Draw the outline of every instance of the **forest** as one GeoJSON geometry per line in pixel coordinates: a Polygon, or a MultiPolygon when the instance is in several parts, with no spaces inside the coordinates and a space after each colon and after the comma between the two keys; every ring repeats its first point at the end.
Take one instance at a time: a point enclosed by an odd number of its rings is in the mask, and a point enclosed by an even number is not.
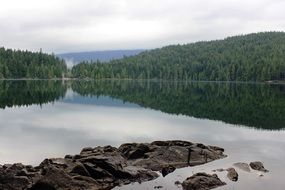
{"type": "Polygon", "coordinates": [[[72,75],[76,78],[103,79],[109,78],[116,79],[151,79],[174,80],[183,80],[188,81],[192,80],[207,81],[258,81],[285,80],[285,32],[263,32],[251,34],[229,37],[223,40],[205,41],[181,45],[173,45],[146,51],[134,56],[125,57],[121,59],[112,60],[107,63],[103,63],[97,60],[88,62],[84,61],[72,68],[72,75]]]}
{"type": "Polygon", "coordinates": [[[18,50],[6,49],[2,47],[0,50],[0,79],[20,79],[24,78],[35,79],[43,79],[62,78],[64,73],[66,73],[67,69],[65,62],[61,59],[58,58],[54,55],[50,55],[45,53],[39,52],[34,52],[24,51],[18,50]]]}

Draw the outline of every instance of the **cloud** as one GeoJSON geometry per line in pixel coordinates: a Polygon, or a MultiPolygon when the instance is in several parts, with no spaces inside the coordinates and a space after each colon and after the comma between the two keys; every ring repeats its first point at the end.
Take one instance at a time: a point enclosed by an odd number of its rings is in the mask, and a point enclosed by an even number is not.
{"type": "Polygon", "coordinates": [[[113,49],[151,48],[160,47],[164,45],[222,38],[231,35],[263,31],[283,31],[285,28],[285,14],[283,10],[285,6],[285,2],[281,0],[191,0],[78,0],[28,0],[24,1],[18,0],[10,0],[1,2],[0,13],[0,45],[11,48],[20,49],[38,50],[42,47],[44,51],[58,53],[74,51],[83,51],[113,49]]]}

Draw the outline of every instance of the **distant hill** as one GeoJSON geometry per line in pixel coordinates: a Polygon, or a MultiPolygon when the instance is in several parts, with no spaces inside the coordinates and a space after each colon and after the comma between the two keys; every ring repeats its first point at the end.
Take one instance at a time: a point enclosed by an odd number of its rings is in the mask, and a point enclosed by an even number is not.
{"type": "Polygon", "coordinates": [[[191,80],[224,81],[257,81],[280,80],[285,80],[285,32],[262,32],[252,34],[229,37],[222,40],[206,41],[181,45],[172,45],[152,50],[144,51],[134,56],[125,57],[102,64],[98,62],[88,63],[85,62],[73,67],[72,72],[73,76],[79,78],[96,78],[94,79],[107,78],[150,79],[177,80],[191,80]]]}
{"type": "Polygon", "coordinates": [[[61,54],[57,54],[58,57],[64,59],[70,67],[70,64],[76,64],[80,62],[93,60],[94,61],[98,60],[102,62],[107,62],[113,59],[117,59],[122,58],[125,56],[129,56],[136,55],[143,51],[145,51],[141,49],[138,49],[134,50],[117,50],[99,51],[81,52],[67,53],[61,54]]]}

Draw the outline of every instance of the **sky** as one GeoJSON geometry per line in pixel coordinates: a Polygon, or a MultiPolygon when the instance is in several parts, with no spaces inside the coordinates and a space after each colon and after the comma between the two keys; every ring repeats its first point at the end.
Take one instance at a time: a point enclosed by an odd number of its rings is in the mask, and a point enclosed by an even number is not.
{"type": "Polygon", "coordinates": [[[222,39],[229,36],[265,31],[285,31],[285,0],[24,0],[0,0],[0,45],[9,48],[36,51],[42,48],[44,52],[52,53],[50,52],[58,53],[88,51],[103,50],[130,49],[150,49],[172,44],[182,44],[205,40],[222,39]]]}

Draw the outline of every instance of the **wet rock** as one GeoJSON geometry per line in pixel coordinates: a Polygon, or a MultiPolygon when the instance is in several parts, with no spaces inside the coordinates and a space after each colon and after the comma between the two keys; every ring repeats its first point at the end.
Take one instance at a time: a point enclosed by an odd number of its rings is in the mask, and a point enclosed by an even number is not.
{"type": "Polygon", "coordinates": [[[29,190],[49,189],[51,190],[64,189],[72,189],[76,190],[85,189],[91,189],[92,186],[97,186],[98,184],[94,182],[95,183],[88,183],[84,181],[81,181],[74,179],[63,170],[60,169],[54,166],[49,166],[46,170],[45,174],[38,180],[35,182],[29,190]]]}
{"type": "Polygon", "coordinates": [[[108,177],[112,177],[112,175],[110,173],[103,169],[91,163],[84,163],[84,167],[85,167],[89,175],[90,176],[94,179],[99,179],[108,177]]]}
{"type": "Polygon", "coordinates": [[[174,184],[178,186],[182,185],[183,184],[179,181],[175,181],[174,184]]]}
{"type": "Polygon", "coordinates": [[[210,175],[211,174],[201,173],[197,173],[183,181],[182,186],[184,190],[207,190],[215,188],[221,186],[226,185],[226,183],[221,181],[216,174],[210,175]]]}
{"type": "Polygon", "coordinates": [[[240,163],[234,163],[233,165],[238,168],[244,171],[249,172],[250,172],[250,168],[249,164],[245,163],[238,162],[240,163]]]}
{"type": "Polygon", "coordinates": [[[6,190],[20,190],[24,189],[28,187],[30,183],[29,179],[25,176],[16,176],[16,175],[18,171],[16,168],[11,168],[12,165],[7,165],[4,167],[0,168],[0,189],[6,190]]]}
{"type": "Polygon", "coordinates": [[[67,155],[63,158],[68,159],[72,159],[74,157],[71,155],[67,155]]]}
{"type": "Polygon", "coordinates": [[[150,151],[150,147],[145,144],[140,144],[134,143],[132,144],[125,144],[121,145],[119,149],[123,154],[123,155],[127,157],[127,159],[135,159],[144,158],[145,154],[150,151]]]}
{"type": "Polygon", "coordinates": [[[70,173],[77,174],[83,176],[90,176],[89,172],[87,170],[82,163],[76,163],[74,167],[71,169],[70,173]]]}
{"type": "Polygon", "coordinates": [[[225,171],[225,169],[220,168],[218,169],[212,171],[214,172],[221,172],[225,171]]]}
{"type": "Polygon", "coordinates": [[[161,171],[165,166],[171,165],[176,168],[180,168],[183,167],[200,165],[209,162],[226,157],[221,150],[223,149],[217,147],[213,148],[200,144],[195,144],[190,142],[184,141],[178,141],[176,140],[172,141],[156,141],[150,144],[145,143],[144,145],[150,148],[140,154],[137,159],[129,159],[129,152],[136,150],[138,145],[130,144],[126,144],[122,145],[119,149],[127,158],[128,165],[134,165],[139,166],[153,170],[157,171],[161,171]],[[189,150],[191,150],[190,158],[190,162],[188,165],[188,156],[189,150]],[[207,161],[205,158],[205,153],[207,156],[207,161]]]}
{"type": "Polygon", "coordinates": [[[162,167],[161,173],[163,177],[164,177],[170,173],[174,172],[176,168],[174,166],[170,165],[168,166],[167,166],[163,168],[162,167]]]}
{"type": "Polygon", "coordinates": [[[238,181],[238,174],[234,168],[228,168],[227,170],[228,174],[227,172],[227,177],[232,181],[236,181],[234,182],[238,181]]]}
{"type": "Polygon", "coordinates": [[[250,163],[250,167],[254,170],[265,172],[269,172],[266,168],[265,170],[263,163],[259,161],[255,161],[257,162],[252,162],[250,163]]]}
{"type": "Polygon", "coordinates": [[[12,165],[13,164],[5,164],[1,167],[4,169],[10,168],[12,165]]]}
{"type": "Polygon", "coordinates": [[[93,150],[93,148],[91,147],[86,147],[82,149],[80,154],[84,153],[85,152],[92,152],[93,150]]]}
{"type": "Polygon", "coordinates": [[[152,143],[133,143],[123,144],[118,148],[110,146],[92,148],[92,147],[83,148],[80,153],[73,156],[68,154],[63,158],[53,158],[45,159],[40,165],[35,167],[28,165],[26,166],[20,163],[14,164],[6,164],[0,167],[0,189],[7,190],[84,190],[110,189],[118,185],[127,184],[133,182],[141,182],[154,179],[159,176],[156,171],[161,171],[163,176],[174,171],[176,167],[183,167],[188,166],[187,160],[188,154],[188,149],[192,150],[190,158],[190,165],[197,165],[205,163],[204,154],[206,152],[208,156],[208,160],[211,161],[225,157],[221,148],[212,146],[208,146],[201,144],[197,144],[185,141],[156,141],[152,143]]]}

